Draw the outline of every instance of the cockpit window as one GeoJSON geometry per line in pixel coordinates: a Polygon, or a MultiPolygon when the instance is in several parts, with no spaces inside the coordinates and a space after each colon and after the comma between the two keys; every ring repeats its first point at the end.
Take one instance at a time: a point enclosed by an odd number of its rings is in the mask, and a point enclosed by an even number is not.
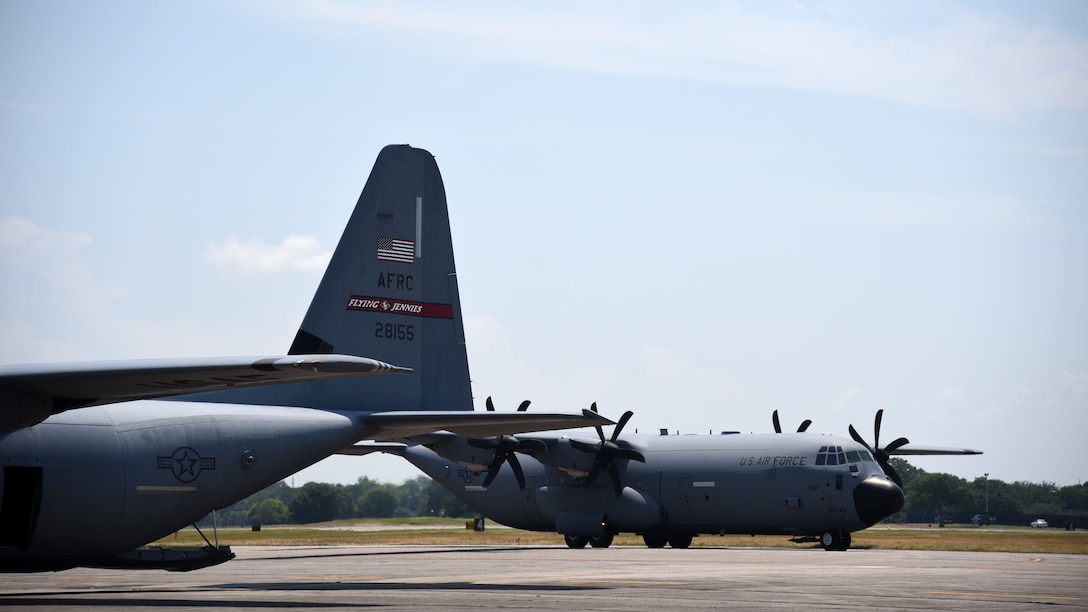
{"type": "Polygon", "coordinates": [[[817,454],[815,464],[820,466],[827,465],[833,466],[838,465],[855,464],[862,461],[874,461],[869,451],[859,450],[844,451],[843,446],[821,446],[817,454]]]}

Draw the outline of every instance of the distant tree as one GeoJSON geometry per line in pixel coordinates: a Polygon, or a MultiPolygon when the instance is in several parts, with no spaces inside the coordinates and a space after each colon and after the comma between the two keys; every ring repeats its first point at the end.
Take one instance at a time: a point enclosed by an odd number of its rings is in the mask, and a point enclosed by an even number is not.
{"type": "Polygon", "coordinates": [[[477,513],[472,507],[451,493],[447,493],[442,502],[440,515],[448,517],[474,517],[477,513]]]}
{"type": "Polygon", "coordinates": [[[925,470],[912,465],[906,460],[900,457],[893,457],[889,459],[889,463],[895,470],[903,482],[903,487],[904,491],[908,490],[912,481],[918,476],[926,473],[925,470]]]}
{"type": "Polygon", "coordinates": [[[1088,482],[1083,484],[1073,485],[1063,487],[1058,490],[1058,495],[1065,510],[1073,510],[1088,511],[1088,482]]]}
{"type": "Polygon", "coordinates": [[[247,514],[248,522],[252,525],[264,525],[281,524],[286,523],[289,519],[290,513],[287,505],[278,499],[274,498],[268,498],[252,506],[247,514]]]}
{"type": "Polygon", "coordinates": [[[370,489],[358,499],[355,508],[355,515],[360,517],[381,518],[393,517],[399,505],[397,486],[389,484],[380,484],[370,489]]]}
{"type": "Polygon", "coordinates": [[[908,512],[913,514],[922,513],[932,516],[952,512],[969,512],[973,509],[972,502],[972,496],[965,479],[948,474],[940,473],[927,473],[917,476],[912,480],[907,500],[908,512]]]}
{"type": "Polygon", "coordinates": [[[288,506],[292,522],[302,524],[320,522],[350,517],[351,499],[341,486],[325,483],[309,482],[302,487],[288,506]]]}

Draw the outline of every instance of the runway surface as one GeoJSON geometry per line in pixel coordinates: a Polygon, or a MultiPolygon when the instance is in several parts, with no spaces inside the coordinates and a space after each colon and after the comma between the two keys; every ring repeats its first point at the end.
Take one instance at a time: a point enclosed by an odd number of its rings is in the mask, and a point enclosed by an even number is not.
{"type": "Polygon", "coordinates": [[[213,608],[260,610],[380,608],[390,610],[448,609],[659,610],[723,608],[766,609],[825,609],[864,607],[869,609],[960,610],[1088,609],[1088,555],[1068,555],[867,550],[828,552],[819,549],[693,548],[685,550],[614,547],[607,549],[570,550],[564,547],[523,547],[345,546],[341,547],[236,547],[237,559],[222,565],[187,573],[77,569],[57,573],[0,575],[0,608],[77,609],[97,608],[194,610],[213,608]]]}

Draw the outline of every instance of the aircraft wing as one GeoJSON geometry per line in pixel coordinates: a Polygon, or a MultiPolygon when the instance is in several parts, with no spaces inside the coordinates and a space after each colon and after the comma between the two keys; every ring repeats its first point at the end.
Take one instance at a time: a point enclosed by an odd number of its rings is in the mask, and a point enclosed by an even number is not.
{"type": "Polygon", "coordinates": [[[0,434],[36,424],[53,414],[76,408],[133,400],[157,398],[224,389],[412,371],[369,358],[331,354],[262,357],[140,360],[0,366],[0,434]]]}
{"type": "Polygon", "coordinates": [[[498,435],[585,427],[615,425],[613,421],[595,412],[583,409],[581,414],[512,412],[440,412],[406,411],[375,413],[368,415],[363,420],[368,429],[367,438],[378,440],[399,441],[411,441],[425,434],[443,430],[467,437],[477,438],[498,435]]]}
{"type": "Polygon", "coordinates": [[[983,454],[983,451],[979,450],[964,448],[936,447],[929,447],[913,445],[907,445],[889,452],[890,455],[974,455],[983,454]]]}

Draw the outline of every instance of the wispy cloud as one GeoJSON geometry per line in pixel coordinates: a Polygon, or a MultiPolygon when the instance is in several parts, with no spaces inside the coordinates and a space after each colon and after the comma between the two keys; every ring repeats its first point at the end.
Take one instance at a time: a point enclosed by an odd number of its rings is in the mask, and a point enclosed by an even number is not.
{"type": "Polygon", "coordinates": [[[316,237],[292,235],[279,244],[270,245],[257,240],[241,241],[236,235],[223,242],[212,242],[206,248],[204,254],[205,259],[221,271],[236,273],[272,273],[286,271],[320,271],[325,269],[331,258],[332,253],[322,247],[316,237]]]}
{"type": "Polygon", "coordinates": [[[106,286],[94,278],[82,255],[83,251],[92,245],[91,237],[85,233],[77,232],[54,231],[40,227],[28,219],[17,217],[0,219],[0,251],[7,270],[28,273],[48,284],[53,290],[62,290],[70,296],[78,296],[78,300],[66,302],[77,303],[80,310],[109,302],[124,295],[124,291],[106,286]]]}
{"type": "Polygon", "coordinates": [[[770,86],[892,100],[900,102],[1000,114],[1025,111],[1088,110],[1088,39],[1049,27],[1025,25],[1012,17],[989,13],[948,12],[937,17],[929,27],[899,28],[896,20],[858,14],[847,20],[801,9],[776,11],[731,4],[700,8],[670,6],[657,12],[643,4],[570,5],[558,4],[508,6],[489,3],[420,6],[397,3],[355,3],[327,0],[291,5],[291,12],[340,27],[366,29],[370,38],[410,40],[413,47],[425,53],[457,54],[495,61],[520,61],[583,71],[659,76],[770,86]]]}

